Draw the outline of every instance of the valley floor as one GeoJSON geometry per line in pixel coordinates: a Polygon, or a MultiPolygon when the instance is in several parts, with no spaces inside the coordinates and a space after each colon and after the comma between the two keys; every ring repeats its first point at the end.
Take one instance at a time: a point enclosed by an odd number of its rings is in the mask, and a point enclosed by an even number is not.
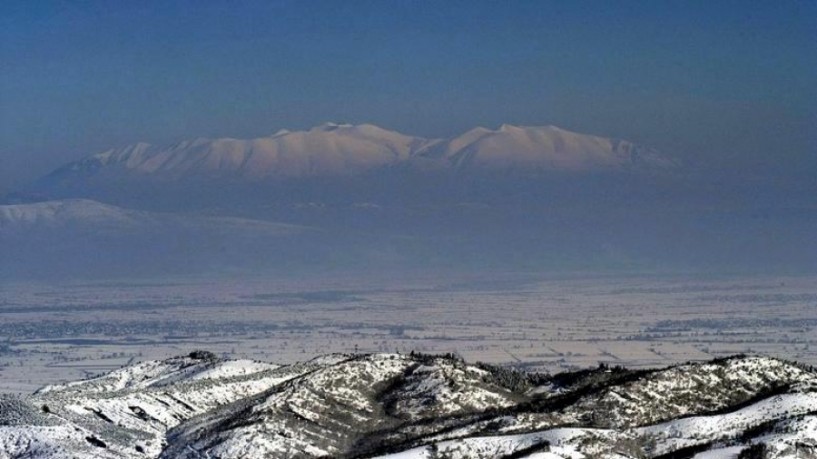
{"type": "Polygon", "coordinates": [[[145,359],[163,359],[204,347],[223,357],[290,363],[333,352],[454,352],[470,361],[482,361],[532,370],[554,372],[594,366],[601,362],[635,368],[653,368],[690,360],[699,361],[739,353],[760,353],[817,365],[817,279],[813,276],[786,277],[738,276],[643,276],[581,275],[557,277],[527,274],[510,274],[493,277],[429,275],[395,278],[345,278],[212,280],[208,279],[45,284],[0,284],[0,392],[31,393],[43,384],[80,379],[145,359]]]}

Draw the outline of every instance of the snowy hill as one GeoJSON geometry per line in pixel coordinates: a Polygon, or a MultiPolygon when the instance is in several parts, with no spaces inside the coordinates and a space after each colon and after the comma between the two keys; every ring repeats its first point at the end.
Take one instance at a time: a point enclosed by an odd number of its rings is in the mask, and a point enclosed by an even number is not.
{"type": "Polygon", "coordinates": [[[0,277],[48,276],[54,273],[83,275],[127,272],[161,273],[165,270],[206,270],[210,266],[252,266],[253,260],[287,256],[285,249],[297,250],[296,240],[312,237],[316,231],[306,227],[252,219],[188,214],[176,214],[133,210],[84,199],[68,199],[25,204],[0,206],[0,253],[4,254],[0,267],[0,277]]]}
{"type": "Polygon", "coordinates": [[[470,365],[452,356],[383,354],[369,355],[332,355],[293,365],[279,366],[260,362],[223,360],[200,350],[183,357],[139,363],[90,380],[47,387],[24,399],[0,398],[0,457],[91,458],[196,458],[339,457],[456,458],[512,457],[551,458],[723,457],[789,457],[817,452],[817,374],[813,368],[764,357],[735,357],[656,370],[633,371],[607,367],[556,375],[528,374],[480,364],[470,365]]]}
{"type": "Polygon", "coordinates": [[[124,174],[131,177],[194,178],[216,178],[243,181],[255,181],[267,179],[294,179],[310,177],[342,177],[396,166],[422,169],[485,170],[501,169],[538,170],[623,170],[638,167],[672,168],[674,162],[649,149],[624,141],[576,133],[553,127],[519,127],[504,125],[496,130],[478,128],[451,139],[428,139],[405,135],[369,124],[355,125],[327,123],[308,130],[294,132],[283,130],[271,136],[245,140],[228,138],[187,140],[168,147],[159,147],[141,143],[102,152],[65,165],[45,178],[47,182],[85,179],[103,174],[124,174]]]}
{"type": "Polygon", "coordinates": [[[92,228],[97,234],[104,229],[114,229],[135,232],[143,232],[152,228],[159,229],[174,226],[193,228],[201,228],[220,229],[225,231],[254,230],[281,235],[295,233],[306,229],[292,225],[237,218],[170,214],[132,210],[85,199],[64,199],[27,204],[7,205],[0,205],[0,237],[19,232],[92,228]]]}
{"type": "Polygon", "coordinates": [[[89,200],[81,199],[68,199],[26,204],[0,206],[0,230],[4,233],[18,231],[26,231],[37,228],[57,228],[75,225],[91,225],[99,227],[110,226],[128,227],[144,223],[150,220],[149,214],[143,212],[131,211],[89,200]]]}

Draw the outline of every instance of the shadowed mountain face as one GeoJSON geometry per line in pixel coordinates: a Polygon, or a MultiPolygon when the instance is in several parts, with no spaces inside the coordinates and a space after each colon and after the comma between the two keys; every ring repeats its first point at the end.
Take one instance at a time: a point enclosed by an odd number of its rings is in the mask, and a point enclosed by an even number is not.
{"type": "Polygon", "coordinates": [[[303,132],[284,131],[259,139],[195,139],[164,148],[138,144],[89,156],[55,170],[19,194],[37,199],[90,199],[106,207],[102,221],[91,213],[59,213],[71,224],[56,225],[47,218],[20,217],[51,212],[52,206],[77,208],[77,200],[4,206],[7,222],[0,229],[0,244],[15,254],[16,263],[6,263],[6,275],[24,276],[47,272],[105,272],[126,254],[139,273],[200,272],[311,269],[332,270],[481,269],[548,270],[600,269],[817,270],[817,206],[809,187],[763,179],[731,178],[687,167],[651,149],[630,142],[575,133],[554,127],[519,127],[504,125],[495,130],[477,128],[450,139],[423,139],[367,125],[326,124],[303,132]],[[122,226],[120,220],[134,212],[153,212],[174,224],[156,225],[138,231],[122,226]],[[308,227],[313,230],[287,238],[257,229],[266,224],[308,227]],[[243,224],[228,223],[223,218],[240,218],[243,224]]]}
{"type": "Polygon", "coordinates": [[[504,457],[595,458],[688,457],[705,451],[717,458],[760,450],[766,458],[792,457],[817,451],[817,375],[811,367],[769,358],[741,356],[659,369],[636,371],[607,366],[557,375],[532,374],[480,364],[469,364],[453,356],[415,354],[331,355],[288,366],[245,360],[221,360],[209,352],[197,351],[187,356],[135,364],[92,379],[44,388],[26,399],[0,398],[0,452],[12,458],[139,458],[352,457],[467,458],[504,457]]]}

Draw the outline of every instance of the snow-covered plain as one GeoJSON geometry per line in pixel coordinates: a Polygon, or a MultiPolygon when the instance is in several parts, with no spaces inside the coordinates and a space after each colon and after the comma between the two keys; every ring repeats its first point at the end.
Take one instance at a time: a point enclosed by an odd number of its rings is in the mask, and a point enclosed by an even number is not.
{"type": "Polygon", "coordinates": [[[4,283],[0,313],[0,391],[28,393],[43,385],[79,379],[144,359],[162,359],[203,347],[230,358],[293,363],[315,355],[340,352],[456,352],[469,360],[554,372],[594,366],[601,362],[637,368],[655,367],[692,360],[701,361],[737,353],[761,353],[817,365],[817,319],[815,309],[817,279],[810,277],[729,277],[710,279],[680,276],[651,277],[591,276],[556,278],[510,274],[489,279],[431,273],[427,277],[342,277],[230,279],[219,280],[182,278],[159,281],[4,283]]]}

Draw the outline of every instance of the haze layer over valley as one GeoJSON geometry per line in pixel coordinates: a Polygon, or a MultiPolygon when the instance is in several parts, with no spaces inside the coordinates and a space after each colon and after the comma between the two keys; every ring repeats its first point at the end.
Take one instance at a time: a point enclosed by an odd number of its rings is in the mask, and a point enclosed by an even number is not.
{"type": "Polygon", "coordinates": [[[194,139],[162,148],[142,143],[90,155],[63,166],[5,198],[0,243],[12,255],[2,267],[2,276],[18,278],[121,276],[150,274],[196,275],[232,272],[259,272],[349,270],[447,270],[472,272],[488,269],[567,271],[581,270],[768,271],[814,269],[817,252],[811,233],[817,232],[817,216],[800,184],[782,187],[737,180],[726,180],[698,165],[690,167],[653,149],[626,141],[576,133],[552,126],[477,128],[447,139],[429,139],[403,134],[370,125],[324,124],[305,131],[285,131],[256,139],[194,139]],[[110,269],[123,256],[134,258],[130,264],[110,269]],[[769,206],[782,199],[787,206],[769,206]]]}

